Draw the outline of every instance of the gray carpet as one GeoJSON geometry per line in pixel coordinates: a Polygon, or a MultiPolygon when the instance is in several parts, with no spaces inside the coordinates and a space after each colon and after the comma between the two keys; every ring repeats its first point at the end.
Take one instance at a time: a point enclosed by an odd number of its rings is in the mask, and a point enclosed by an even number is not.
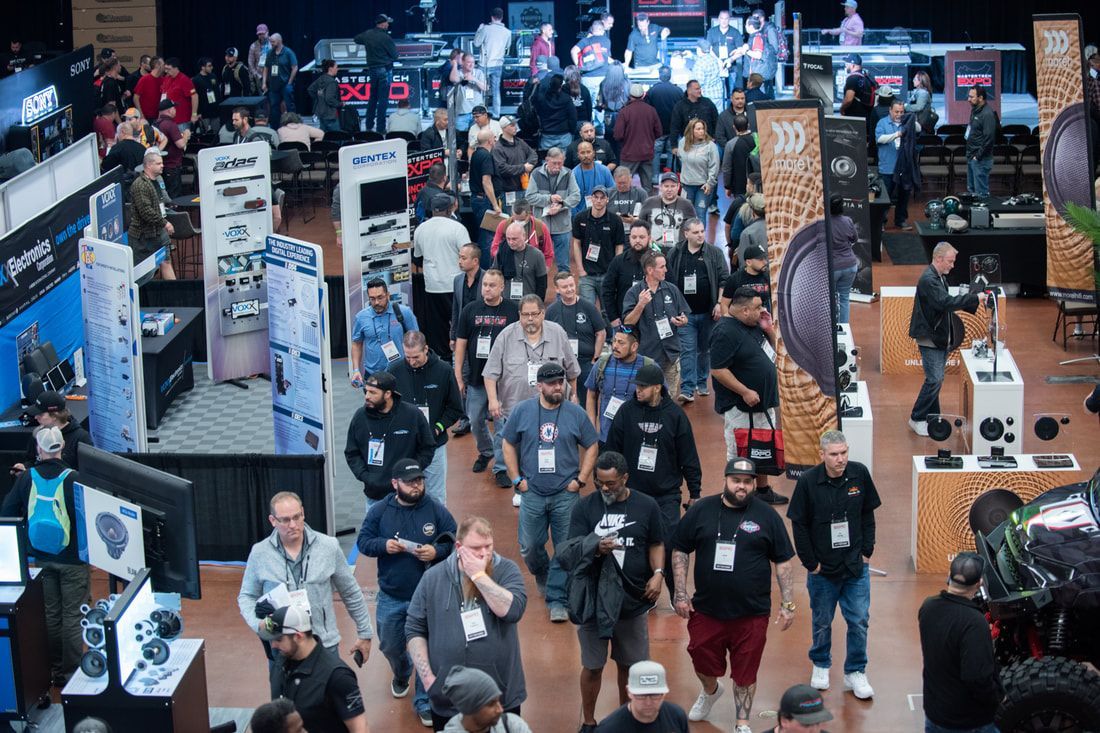
{"type": "MultiPolygon", "coordinates": [[[[215,384],[206,377],[206,364],[195,364],[195,389],[178,396],[155,431],[149,433],[159,441],[149,443],[149,452],[196,453],[274,453],[271,384],[263,379],[241,380],[250,387],[246,390],[227,383],[215,384]]],[[[335,455],[328,457],[335,465],[334,510],[337,531],[359,528],[364,514],[364,500],[361,483],[355,480],[344,460],[343,449],[352,415],[362,404],[362,393],[351,386],[346,377],[346,361],[340,360],[332,364],[334,439],[335,455]]]]}
{"type": "Polygon", "coordinates": [[[898,265],[907,265],[926,264],[928,260],[919,236],[913,233],[903,232],[883,232],[882,242],[893,264],[898,265]]]}

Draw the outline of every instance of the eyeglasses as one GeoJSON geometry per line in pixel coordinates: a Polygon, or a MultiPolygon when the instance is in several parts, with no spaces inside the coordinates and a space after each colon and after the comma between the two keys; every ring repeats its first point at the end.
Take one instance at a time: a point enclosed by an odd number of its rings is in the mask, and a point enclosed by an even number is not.
{"type": "Polygon", "coordinates": [[[594,480],[594,485],[598,488],[606,488],[611,489],[618,488],[620,481],[619,479],[612,479],[614,480],[604,481],[594,480]]]}
{"type": "Polygon", "coordinates": [[[284,526],[301,523],[304,521],[304,513],[301,512],[290,517],[274,517],[278,523],[284,526]]]}

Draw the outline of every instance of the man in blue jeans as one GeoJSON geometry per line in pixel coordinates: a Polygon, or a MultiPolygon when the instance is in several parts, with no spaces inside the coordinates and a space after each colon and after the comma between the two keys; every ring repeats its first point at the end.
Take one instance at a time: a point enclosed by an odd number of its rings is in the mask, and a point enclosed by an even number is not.
{"type": "Polygon", "coordinates": [[[965,153],[967,161],[967,189],[969,193],[983,197],[989,197],[989,177],[993,162],[993,150],[996,140],[998,122],[995,114],[986,102],[987,92],[981,85],[975,85],[968,91],[968,100],[972,109],[966,133],[965,153]]]}
{"type": "Polygon", "coordinates": [[[290,112],[295,111],[293,84],[298,71],[298,62],[295,54],[290,48],[285,46],[279,33],[270,35],[271,50],[267,55],[263,72],[262,90],[267,96],[270,108],[269,121],[272,129],[278,129],[282,111],[280,106],[285,104],[285,111],[290,112]]]}
{"type": "Polygon", "coordinates": [[[396,46],[388,31],[393,19],[384,13],[379,13],[374,20],[374,27],[354,36],[355,43],[365,46],[366,63],[370,93],[367,107],[365,129],[371,131],[385,132],[385,122],[389,104],[391,76],[394,62],[398,59],[396,46]]]}
{"type": "Polygon", "coordinates": [[[844,687],[860,699],[870,699],[874,694],[866,675],[870,590],[868,561],[874,550],[875,538],[874,511],[881,503],[870,473],[863,464],[849,461],[847,440],[841,431],[829,430],[820,439],[821,463],[805,472],[799,477],[787,511],[798,557],[808,572],[807,584],[812,616],[812,645],[808,653],[813,666],[810,685],[819,690],[829,689],[830,682],[832,622],[838,603],[847,626],[847,646],[844,664],[844,687]]]}
{"type": "Polygon", "coordinates": [[[948,353],[962,338],[962,334],[955,331],[953,311],[962,310],[973,313],[986,302],[986,293],[969,293],[954,295],[949,293],[945,277],[953,269],[958,251],[948,242],[940,242],[934,247],[931,265],[922,273],[916,289],[909,333],[910,337],[916,340],[921,354],[925,380],[911,411],[909,428],[922,437],[928,435],[927,422],[929,415],[940,414],[939,395],[948,353]]]}
{"type": "MultiPolygon", "coordinates": [[[[378,583],[376,623],[381,649],[392,670],[391,693],[396,699],[407,696],[414,669],[405,645],[405,627],[408,605],[422,576],[429,566],[445,560],[453,548],[456,521],[444,506],[425,494],[425,473],[414,459],[402,459],[394,465],[392,482],[394,493],[373,505],[364,519],[356,545],[363,555],[378,558],[378,583]]],[[[424,726],[431,725],[431,711],[428,695],[418,674],[415,679],[414,709],[424,726]]]]}
{"type": "Polygon", "coordinates": [[[598,451],[598,435],[584,410],[575,403],[565,399],[566,370],[560,363],[547,362],[538,367],[537,376],[538,396],[519,403],[512,411],[505,425],[502,448],[509,478],[522,499],[519,516],[519,544],[524,560],[549,608],[549,619],[556,624],[569,620],[567,608],[567,576],[556,558],[558,544],[568,539],[571,515],[579,494],[591,479],[598,451]],[[549,558],[545,547],[549,535],[554,545],[555,557],[549,558]]]}

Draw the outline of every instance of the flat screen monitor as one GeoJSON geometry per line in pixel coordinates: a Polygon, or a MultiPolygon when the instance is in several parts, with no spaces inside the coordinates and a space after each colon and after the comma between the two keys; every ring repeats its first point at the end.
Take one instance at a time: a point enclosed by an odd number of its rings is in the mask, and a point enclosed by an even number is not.
{"type": "Polygon", "coordinates": [[[361,183],[359,187],[360,199],[360,219],[368,219],[387,214],[405,212],[408,208],[408,195],[406,178],[400,177],[390,179],[361,183]]]}
{"type": "Polygon", "coordinates": [[[143,659],[142,648],[143,642],[141,629],[143,621],[149,621],[151,613],[158,608],[151,581],[151,574],[141,573],[129,585],[112,608],[108,618],[114,621],[117,645],[120,681],[124,684],[139,662],[143,659]]]}
{"type": "Polygon", "coordinates": [[[72,383],[75,378],[75,374],[71,362],[67,359],[61,361],[47,372],[46,379],[49,385],[50,389],[56,392],[62,392],[72,383]]]}
{"type": "Polygon", "coordinates": [[[26,559],[25,530],[25,521],[20,518],[0,518],[0,586],[17,585],[25,585],[28,580],[28,575],[26,559]]]}
{"type": "Polygon", "coordinates": [[[191,599],[201,599],[197,544],[197,526],[193,485],[190,481],[82,443],[77,449],[81,483],[127,500],[142,507],[146,554],[153,585],[157,592],[174,592],[191,599]]]}

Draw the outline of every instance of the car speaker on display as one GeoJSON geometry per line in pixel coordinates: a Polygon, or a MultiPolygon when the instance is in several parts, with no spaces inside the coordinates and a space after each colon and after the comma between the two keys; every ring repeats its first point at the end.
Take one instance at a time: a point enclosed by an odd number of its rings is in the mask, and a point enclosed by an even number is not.
{"type": "Polygon", "coordinates": [[[102,626],[88,625],[83,628],[82,636],[86,645],[93,649],[101,648],[105,642],[105,633],[102,626]]]}
{"type": "Polygon", "coordinates": [[[81,659],[80,666],[82,672],[90,678],[97,678],[106,674],[107,670],[107,663],[105,655],[100,651],[96,649],[85,651],[81,659]]]}
{"type": "Polygon", "coordinates": [[[951,438],[952,434],[957,432],[962,438],[965,445],[967,433],[967,421],[964,416],[951,414],[930,414],[927,419],[928,433],[929,437],[938,442],[943,442],[951,438]]]}
{"type": "Polygon", "coordinates": [[[793,236],[784,256],[777,289],[778,313],[781,332],[788,353],[796,363],[816,381],[825,396],[834,396],[836,389],[836,372],[833,339],[834,323],[831,300],[819,296],[821,282],[829,282],[824,220],[817,220],[805,226],[793,236]]]}
{"type": "Polygon", "coordinates": [[[1070,415],[1062,413],[1048,413],[1044,414],[1035,414],[1034,433],[1041,441],[1051,441],[1058,437],[1062,427],[1070,424],[1070,415]]]}
{"type": "Polygon", "coordinates": [[[156,633],[160,638],[168,640],[174,639],[182,633],[182,620],[179,614],[167,609],[157,609],[150,614],[150,619],[156,626],[156,633]]]}
{"type": "Polygon", "coordinates": [[[1010,430],[1015,426],[1015,419],[1011,416],[1003,418],[990,416],[982,419],[979,423],[979,434],[984,440],[992,442],[1002,440],[1010,444],[1016,441],[1016,434],[1010,430]]]}
{"type": "Polygon", "coordinates": [[[114,559],[119,559],[126,547],[129,540],[127,528],[117,516],[109,512],[100,512],[95,519],[97,533],[106,546],[109,556],[114,559]]]}
{"type": "Polygon", "coordinates": [[[969,524],[973,532],[987,535],[995,529],[1008,518],[1010,514],[1024,504],[1023,500],[1016,494],[1008,489],[1000,488],[993,488],[982,493],[972,504],[969,513],[969,524]]]}
{"type": "Polygon", "coordinates": [[[1089,118],[1084,104],[1078,103],[1064,108],[1054,119],[1043,149],[1042,172],[1044,185],[1052,203],[1060,214],[1064,216],[1067,202],[1079,203],[1091,200],[1093,183],[1087,166],[1081,163],[1082,152],[1087,150],[1089,133],[1089,118]]]}
{"type": "Polygon", "coordinates": [[[170,649],[167,643],[163,640],[159,638],[154,638],[143,644],[142,649],[142,657],[153,665],[161,665],[168,661],[170,654],[170,649]]]}

